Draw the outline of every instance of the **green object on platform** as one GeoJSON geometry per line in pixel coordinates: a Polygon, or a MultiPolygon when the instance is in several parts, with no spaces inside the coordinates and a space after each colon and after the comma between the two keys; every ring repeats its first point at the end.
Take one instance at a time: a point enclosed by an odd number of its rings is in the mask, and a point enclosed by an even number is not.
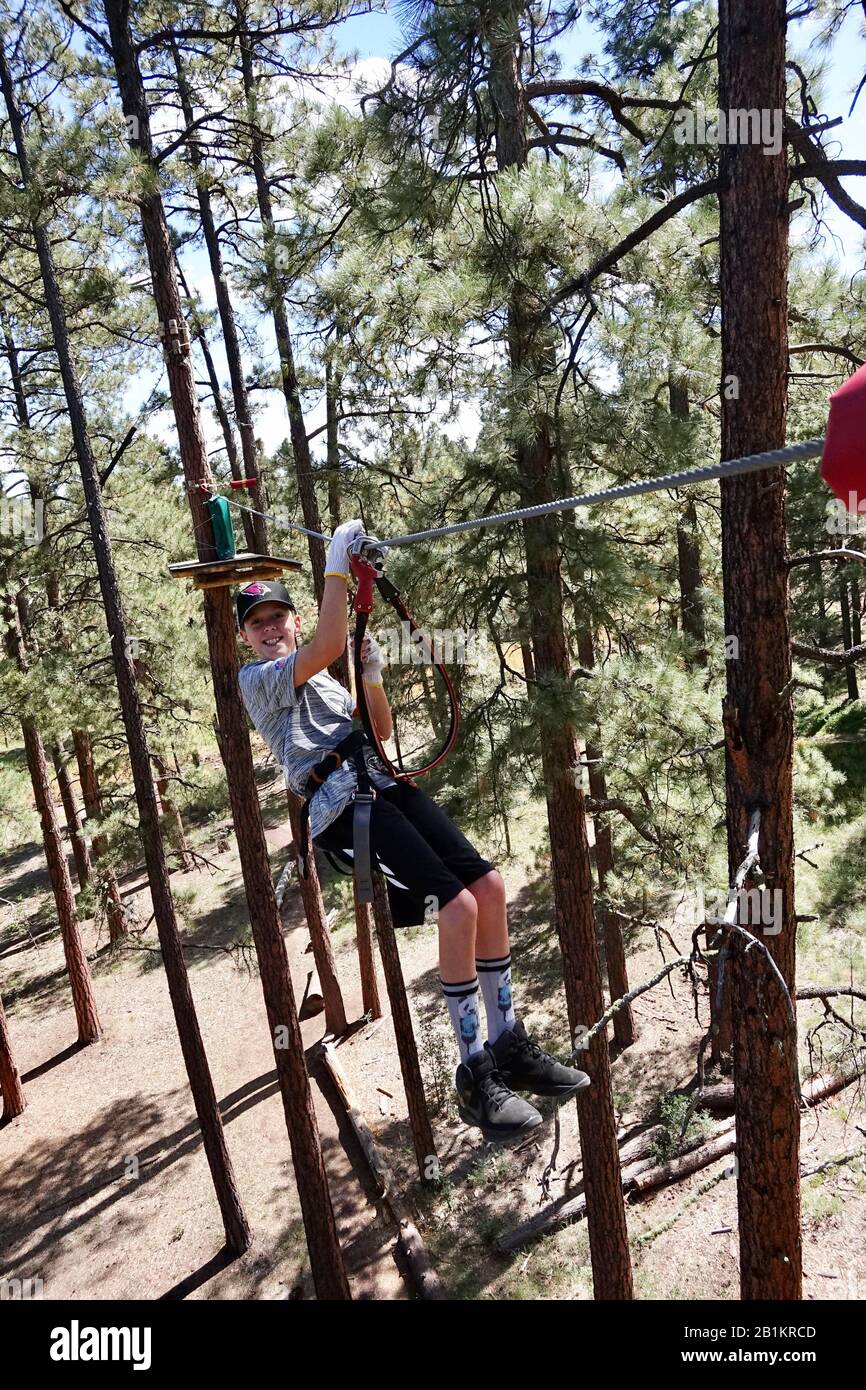
{"type": "Polygon", "coordinates": [[[215,545],[217,550],[217,558],[221,560],[233,559],[236,555],[235,539],[231,516],[228,504],[225,498],[220,496],[208,498],[206,508],[212,524],[215,545]]]}

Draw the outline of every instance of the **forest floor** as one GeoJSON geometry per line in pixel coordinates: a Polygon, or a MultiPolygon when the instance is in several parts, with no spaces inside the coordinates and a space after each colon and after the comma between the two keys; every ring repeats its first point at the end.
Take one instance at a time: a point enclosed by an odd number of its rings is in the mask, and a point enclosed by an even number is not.
{"type": "MultiPolygon", "coordinates": [[[[87,1049],[74,1048],[75,1025],[40,844],[35,837],[2,853],[0,900],[0,982],[29,1108],[0,1129],[0,1278],[41,1278],[48,1298],[307,1298],[313,1295],[288,1143],[257,973],[243,962],[251,953],[220,949],[250,939],[239,866],[228,815],[189,811],[188,841],[211,865],[171,875],[198,1013],[240,1190],[256,1240],[247,1255],[228,1263],[221,1259],[222,1231],[178,1046],[143,874],[124,876],[121,891],[145,928],[116,950],[91,920],[83,923],[105,1037],[87,1049]]],[[[443,1177],[432,1189],[418,1183],[381,967],[378,976],[386,1017],[356,1029],[338,1047],[338,1057],[451,1299],[590,1299],[592,1287],[585,1221],[567,1227],[507,1258],[496,1253],[495,1239],[577,1187],[581,1159],[574,1103],[559,1109],[559,1146],[550,1102],[540,1101],[547,1125],[518,1149],[496,1148],[458,1121],[452,1096],[456,1049],[438,988],[436,929],[428,925],[397,934],[443,1177]]],[[[701,1195],[703,1184],[732,1167],[731,1156],[627,1209],[637,1296],[644,1299],[738,1298],[736,1183],[726,1176],[701,1195]]],[[[475,835],[479,849],[497,862],[508,886],[516,1006],[537,1038],[561,1056],[568,1050],[549,876],[536,849],[547,840],[544,808],[527,801],[510,822],[513,855],[506,860],[475,835]]],[[[302,1025],[329,1182],[354,1298],[391,1300],[414,1297],[398,1258],[394,1228],[377,1203],[357,1146],[314,1052],[326,1028],[321,1014],[302,1025]]],[[[689,984],[678,973],[634,1003],[638,1041],[612,1063],[619,1126],[630,1132],[662,1119],[673,1134],[701,1036],[689,984]]],[[[866,1173],[862,1158],[803,1181],[804,1297],[845,1300],[866,1296],[866,1173]]],[[[863,1091],[854,1085],[803,1116],[801,1158],[804,1170],[865,1143],[863,1091]]],[[[840,920],[827,931],[801,926],[799,981],[829,983],[863,983],[863,932],[840,920]]],[[[360,1020],[361,1007],[350,884],[323,866],[323,888],[348,1019],[360,1020]]],[[[276,883],[291,844],[282,783],[272,766],[259,766],[262,802],[276,883]]],[[[312,963],[299,895],[292,878],[282,911],[295,991],[300,1002],[312,963]]],[[[654,932],[638,928],[628,946],[631,982],[649,977],[661,962],[654,932]]],[[[687,903],[652,903],[650,913],[667,925],[680,951],[688,949],[687,903]]],[[[830,830],[838,859],[862,863],[863,827],[830,830]]],[[[801,1032],[821,1018],[821,1005],[802,1005],[801,1032]]],[[[803,894],[819,897],[818,875],[803,871],[803,894]]]]}

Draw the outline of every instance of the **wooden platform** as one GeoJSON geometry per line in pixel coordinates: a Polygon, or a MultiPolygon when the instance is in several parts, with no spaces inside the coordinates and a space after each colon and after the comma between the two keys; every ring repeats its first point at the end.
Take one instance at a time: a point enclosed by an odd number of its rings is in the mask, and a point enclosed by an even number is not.
{"type": "Polygon", "coordinates": [[[196,589],[203,589],[241,585],[256,579],[278,579],[285,570],[301,571],[303,567],[301,563],[287,557],[264,555],[246,552],[240,552],[231,559],[207,561],[185,561],[169,565],[169,572],[174,579],[190,579],[196,589]]]}

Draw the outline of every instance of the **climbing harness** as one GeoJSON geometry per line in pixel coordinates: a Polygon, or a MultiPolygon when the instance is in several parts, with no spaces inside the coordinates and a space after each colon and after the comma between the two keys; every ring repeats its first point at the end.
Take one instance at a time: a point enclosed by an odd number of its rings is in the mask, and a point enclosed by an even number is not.
{"type": "Polygon", "coordinates": [[[309,820],[311,799],[326,779],[350,758],[354,761],[358,787],[353,796],[353,869],[359,902],[366,903],[373,901],[372,869],[370,843],[370,829],[374,792],[365,760],[365,750],[369,745],[363,730],[354,730],[311,769],[305,789],[305,799],[301,810],[299,858],[302,878],[308,879],[309,851],[309,820]]]}

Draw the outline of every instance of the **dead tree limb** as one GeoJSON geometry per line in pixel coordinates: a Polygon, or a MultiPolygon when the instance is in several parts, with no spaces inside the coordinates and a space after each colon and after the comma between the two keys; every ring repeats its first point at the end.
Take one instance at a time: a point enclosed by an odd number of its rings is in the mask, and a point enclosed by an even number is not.
{"type": "Polygon", "coordinates": [[[335,1040],[332,1035],[326,1035],[321,1044],[320,1055],[333,1082],[363,1153],[385,1210],[397,1229],[398,1240],[420,1297],[427,1300],[444,1300],[445,1291],[430,1261],[429,1255],[417,1228],[405,1214],[393,1189],[393,1179],[384,1157],[379,1150],[369,1126],[354,1097],[347,1078],[336,1056],[335,1040]]]}

